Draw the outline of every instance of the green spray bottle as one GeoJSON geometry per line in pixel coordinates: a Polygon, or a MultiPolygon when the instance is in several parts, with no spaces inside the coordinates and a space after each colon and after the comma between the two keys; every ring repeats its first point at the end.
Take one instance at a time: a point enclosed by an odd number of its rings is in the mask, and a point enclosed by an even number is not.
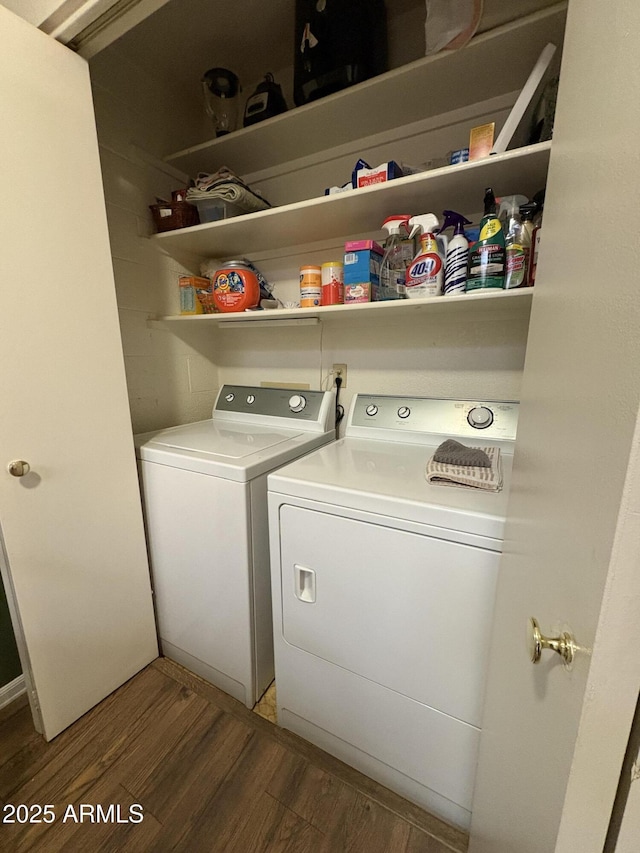
{"type": "Polygon", "coordinates": [[[500,220],[496,212],[497,208],[496,201],[492,188],[486,188],[484,199],[484,215],[481,221],[479,237],[470,254],[469,269],[466,286],[466,292],[482,289],[504,289],[506,253],[505,244],[505,237],[500,220]]]}

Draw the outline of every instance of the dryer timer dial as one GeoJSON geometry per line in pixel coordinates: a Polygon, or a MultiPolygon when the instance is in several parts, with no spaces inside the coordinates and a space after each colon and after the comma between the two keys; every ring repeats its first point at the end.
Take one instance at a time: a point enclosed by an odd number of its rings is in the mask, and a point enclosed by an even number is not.
{"type": "Polygon", "coordinates": [[[482,406],[472,408],[469,412],[467,418],[469,424],[476,429],[483,429],[488,427],[493,423],[494,417],[493,413],[489,408],[482,406]]]}
{"type": "Polygon", "coordinates": [[[303,395],[292,395],[289,400],[289,407],[292,412],[298,413],[304,410],[307,401],[303,395]]]}

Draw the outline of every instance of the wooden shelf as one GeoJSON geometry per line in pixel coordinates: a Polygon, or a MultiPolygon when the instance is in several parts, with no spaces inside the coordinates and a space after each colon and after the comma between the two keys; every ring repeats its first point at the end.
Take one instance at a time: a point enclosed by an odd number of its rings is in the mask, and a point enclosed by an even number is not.
{"type": "Polygon", "coordinates": [[[563,40],[567,3],[562,2],[477,36],[463,50],[445,51],[419,60],[312,103],[294,109],[268,120],[167,156],[166,161],[194,178],[199,171],[212,172],[225,165],[241,175],[266,169],[352,141],[440,114],[522,88],[544,46],[550,42],[560,46],[563,40]]]}
{"type": "Polygon", "coordinates": [[[260,253],[335,239],[338,243],[354,234],[379,233],[382,221],[393,213],[411,212],[415,214],[432,211],[439,215],[443,209],[452,209],[467,213],[481,211],[484,188],[491,185],[498,196],[521,192],[530,197],[545,185],[551,146],[549,141],[476,161],[447,167],[344,193],[307,200],[225,220],[158,234],[151,238],[168,251],[186,251],[199,255],[219,258],[250,255],[254,257],[260,253]]]}
{"type": "Polygon", "coordinates": [[[474,292],[460,296],[444,297],[444,296],[381,302],[328,306],[313,309],[308,308],[285,309],[219,314],[195,315],[174,315],[159,317],[148,321],[152,328],[160,328],[172,323],[205,324],[213,326],[239,325],[258,327],[263,326],[273,327],[302,324],[306,321],[352,323],[378,321],[388,322],[419,313],[426,315],[436,313],[440,316],[448,313],[467,320],[482,316],[520,312],[529,313],[533,294],[532,287],[508,291],[494,291],[474,292]]]}

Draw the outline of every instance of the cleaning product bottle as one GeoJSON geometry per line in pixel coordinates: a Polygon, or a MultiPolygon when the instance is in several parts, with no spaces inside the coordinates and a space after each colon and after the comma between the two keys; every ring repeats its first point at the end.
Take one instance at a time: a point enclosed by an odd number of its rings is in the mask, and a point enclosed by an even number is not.
{"type": "Polygon", "coordinates": [[[386,218],[381,227],[389,233],[385,243],[385,250],[380,269],[380,287],[377,301],[405,298],[406,294],[406,271],[413,258],[413,252],[407,257],[406,247],[411,244],[408,240],[408,230],[407,225],[411,218],[410,215],[397,215],[386,218]],[[405,234],[400,233],[404,230],[405,234]]]}
{"type": "Polygon", "coordinates": [[[500,221],[496,214],[496,201],[492,188],[486,188],[484,199],[484,215],[480,224],[480,235],[470,254],[469,270],[466,287],[467,292],[483,289],[503,289],[505,274],[505,238],[500,221]]]}
{"type": "Polygon", "coordinates": [[[519,210],[523,229],[523,242],[530,248],[532,244],[532,237],[535,226],[533,220],[538,208],[536,201],[532,201],[520,206],[519,210]]]}
{"type": "Polygon", "coordinates": [[[443,286],[444,264],[438,250],[435,234],[439,230],[439,221],[435,215],[431,213],[412,217],[409,223],[412,227],[411,237],[420,231],[420,249],[406,273],[406,292],[407,298],[412,298],[441,295],[443,286]]]}
{"type": "Polygon", "coordinates": [[[445,231],[450,226],[454,226],[454,234],[447,246],[445,261],[444,286],[444,295],[464,294],[467,277],[467,272],[469,252],[469,242],[464,230],[464,225],[472,223],[462,215],[454,211],[443,210],[444,221],[441,231],[445,231]]]}
{"type": "Polygon", "coordinates": [[[514,212],[518,211],[521,205],[528,203],[529,199],[523,195],[518,194],[514,195],[501,197],[496,200],[498,204],[498,210],[497,214],[502,225],[503,231],[506,235],[509,229],[509,221],[514,212]]]}
{"type": "Polygon", "coordinates": [[[522,243],[526,258],[525,282],[524,286],[529,286],[530,270],[532,258],[531,255],[533,243],[533,235],[535,228],[533,218],[538,209],[538,204],[534,201],[520,206],[520,213],[522,224],[522,243]]]}
{"type": "Polygon", "coordinates": [[[509,213],[505,242],[506,260],[505,289],[513,289],[526,286],[527,253],[524,246],[524,233],[519,208],[512,209],[509,213]]]}
{"type": "Polygon", "coordinates": [[[528,281],[529,287],[535,284],[539,251],[541,236],[541,231],[545,197],[545,191],[542,190],[535,195],[533,199],[537,206],[536,212],[534,216],[534,227],[532,235],[532,241],[530,257],[528,281]]]}

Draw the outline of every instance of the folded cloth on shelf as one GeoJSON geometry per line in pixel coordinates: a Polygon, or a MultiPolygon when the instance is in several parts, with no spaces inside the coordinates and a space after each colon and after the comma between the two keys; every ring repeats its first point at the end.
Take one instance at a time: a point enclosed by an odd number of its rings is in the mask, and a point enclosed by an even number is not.
{"type": "Polygon", "coordinates": [[[186,200],[191,203],[212,198],[218,198],[236,204],[247,212],[252,212],[267,209],[272,206],[259,193],[252,189],[227,167],[223,167],[213,174],[200,173],[196,179],[195,186],[187,191],[186,200]]]}
{"type": "Polygon", "coordinates": [[[439,446],[435,453],[429,460],[426,467],[426,481],[444,485],[478,489],[497,492],[501,490],[503,485],[502,467],[500,449],[494,446],[482,448],[464,446],[452,440],[448,440],[439,446]],[[455,458],[466,460],[470,458],[476,461],[481,460],[486,456],[490,464],[477,464],[473,465],[438,461],[437,458],[442,450],[442,456],[448,459],[455,458]],[[449,442],[459,445],[462,450],[452,447],[449,442]],[[471,451],[479,451],[479,455],[471,454],[471,451]]]}

